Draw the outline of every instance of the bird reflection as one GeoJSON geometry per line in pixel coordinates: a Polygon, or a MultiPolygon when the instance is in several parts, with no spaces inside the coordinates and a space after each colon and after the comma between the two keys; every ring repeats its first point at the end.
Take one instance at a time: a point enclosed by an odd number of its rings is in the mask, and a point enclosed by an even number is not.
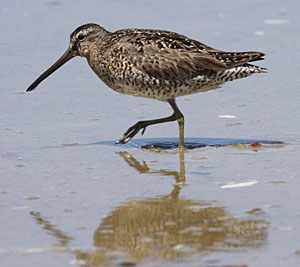
{"type": "MultiPolygon", "coordinates": [[[[238,252],[248,249],[260,249],[266,244],[268,236],[268,223],[263,216],[248,215],[244,218],[236,218],[227,211],[226,207],[215,201],[193,200],[180,197],[180,192],[185,183],[184,155],[180,155],[180,171],[172,171],[161,169],[151,169],[145,161],[139,161],[127,152],[117,152],[128,165],[140,173],[157,174],[174,177],[175,182],[171,194],[144,199],[130,200],[115,208],[108,216],[101,220],[100,224],[94,232],[92,250],[77,249],[73,250],[78,263],[84,263],[83,266],[133,266],[141,262],[153,261],[180,262],[189,262],[190,257],[200,259],[209,253],[220,252],[238,252]]],[[[57,227],[49,227],[50,223],[46,219],[48,226],[47,231],[57,232],[57,227]]],[[[37,219],[37,213],[32,213],[38,223],[42,222],[41,218],[37,219]]],[[[63,235],[53,234],[56,238],[61,239],[63,235]]],[[[65,233],[67,240],[71,240],[65,233]]]]}
{"type": "Polygon", "coordinates": [[[60,247],[66,247],[70,245],[70,241],[74,239],[67,234],[62,231],[55,225],[45,218],[43,218],[40,214],[40,212],[31,211],[30,214],[31,215],[34,217],[37,224],[42,225],[43,227],[47,232],[48,233],[56,238],[60,247]]]}
{"type": "Polygon", "coordinates": [[[169,196],[173,198],[178,198],[181,188],[185,185],[186,179],[185,173],[184,152],[185,151],[179,150],[178,149],[180,166],[180,171],[175,171],[160,169],[158,170],[149,168],[146,162],[144,161],[141,163],[132,156],[129,153],[125,151],[121,152],[117,152],[124,160],[129,166],[134,168],[135,169],[140,173],[156,174],[160,174],[164,176],[169,176],[174,177],[174,178],[176,182],[173,186],[174,187],[172,191],[169,196]]]}

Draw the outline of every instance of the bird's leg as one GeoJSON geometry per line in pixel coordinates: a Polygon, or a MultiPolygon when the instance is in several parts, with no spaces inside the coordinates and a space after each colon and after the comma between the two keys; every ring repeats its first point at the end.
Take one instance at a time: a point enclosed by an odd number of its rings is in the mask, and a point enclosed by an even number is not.
{"type": "Polygon", "coordinates": [[[169,103],[174,111],[174,113],[178,122],[179,126],[179,142],[178,149],[180,150],[184,150],[184,117],[180,110],[179,109],[176,104],[175,99],[170,99],[172,100],[168,100],[169,103]]]}
{"type": "Polygon", "coordinates": [[[142,135],[145,131],[147,126],[160,123],[169,122],[177,120],[179,125],[179,147],[178,145],[179,150],[183,150],[184,148],[184,117],[180,110],[179,109],[176,104],[175,99],[171,99],[167,101],[171,106],[174,112],[172,115],[164,118],[151,120],[144,121],[140,121],[135,124],[128,129],[123,136],[117,143],[126,143],[129,141],[142,129],[142,135]]]}
{"type": "Polygon", "coordinates": [[[128,129],[123,136],[117,143],[126,143],[129,141],[142,129],[142,135],[145,131],[147,126],[155,124],[174,121],[178,118],[177,117],[174,110],[174,113],[170,116],[158,119],[144,121],[140,121],[135,124],[128,129]]]}

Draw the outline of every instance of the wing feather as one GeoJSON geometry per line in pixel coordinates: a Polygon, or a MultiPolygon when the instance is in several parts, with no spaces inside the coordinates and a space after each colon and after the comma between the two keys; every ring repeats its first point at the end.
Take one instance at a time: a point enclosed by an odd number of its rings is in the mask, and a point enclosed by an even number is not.
{"type": "Polygon", "coordinates": [[[127,33],[130,32],[129,36],[122,36],[115,45],[122,46],[123,55],[139,70],[149,75],[158,79],[171,80],[181,80],[191,78],[212,71],[217,71],[224,70],[248,63],[248,62],[262,59],[264,54],[257,52],[226,52],[218,50],[196,41],[175,33],[164,31],[157,31],[149,30],[145,31],[136,29],[129,29],[127,33]]]}
{"type": "Polygon", "coordinates": [[[136,67],[140,70],[158,79],[173,80],[178,80],[190,78],[199,75],[206,70],[224,70],[228,68],[226,64],[215,58],[210,56],[210,55],[198,52],[185,51],[174,49],[170,49],[168,48],[161,50],[151,47],[144,47],[143,52],[139,52],[132,49],[128,51],[128,55],[131,61],[135,63],[136,67]]]}

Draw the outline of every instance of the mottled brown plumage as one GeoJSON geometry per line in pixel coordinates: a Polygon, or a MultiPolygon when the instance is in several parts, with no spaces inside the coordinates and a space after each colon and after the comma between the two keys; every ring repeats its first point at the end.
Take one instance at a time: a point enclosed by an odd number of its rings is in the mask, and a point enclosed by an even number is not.
{"type": "Polygon", "coordinates": [[[245,77],[251,74],[265,72],[265,69],[248,63],[263,59],[264,54],[259,52],[226,52],[215,49],[197,41],[176,33],[162,30],[132,29],[121,30],[111,33],[96,24],[86,24],[76,29],[71,35],[69,48],[61,58],[38,78],[26,91],[31,91],[43,80],[74,56],[85,56],[90,66],[103,82],[117,92],[137,96],[146,97],[169,102],[174,112],[171,116],[161,119],[138,122],[130,128],[118,142],[127,143],[139,130],[143,129],[143,133],[148,125],[178,120],[180,131],[179,147],[183,150],[183,130],[184,118],[174,101],[176,97],[214,89],[227,81],[245,77]]]}

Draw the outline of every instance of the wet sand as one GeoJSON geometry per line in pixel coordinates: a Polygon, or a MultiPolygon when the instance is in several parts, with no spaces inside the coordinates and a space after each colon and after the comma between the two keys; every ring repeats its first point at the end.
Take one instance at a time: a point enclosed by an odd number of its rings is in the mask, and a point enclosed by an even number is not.
{"type": "Polygon", "coordinates": [[[1,53],[0,128],[0,266],[244,266],[298,266],[300,262],[299,191],[300,159],[299,74],[300,55],[298,51],[300,43],[298,10],[300,6],[297,1],[262,1],[240,2],[232,1],[188,2],[184,6],[178,1],[81,1],[12,1],[4,0],[0,8],[3,37],[0,42],[1,53]],[[118,94],[105,86],[90,69],[83,58],[73,59],[45,81],[33,92],[25,93],[26,87],[67,49],[70,34],[77,26],[89,22],[99,23],[111,31],[129,27],[166,29],[178,32],[220,49],[236,51],[257,50],[266,53],[266,60],[257,63],[269,69],[268,73],[254,76],[225,84],[221,89],[179,98],[177,102],[185,117],[185,151],[183,155],[175,148],[178,141],[178,126],[175,122],[147,128],[143,137],[139,134],[127,145],[114,144],[130,126],[140,120],[163,117],[171,114],[170,106],[162,102],[118,94]]]}

